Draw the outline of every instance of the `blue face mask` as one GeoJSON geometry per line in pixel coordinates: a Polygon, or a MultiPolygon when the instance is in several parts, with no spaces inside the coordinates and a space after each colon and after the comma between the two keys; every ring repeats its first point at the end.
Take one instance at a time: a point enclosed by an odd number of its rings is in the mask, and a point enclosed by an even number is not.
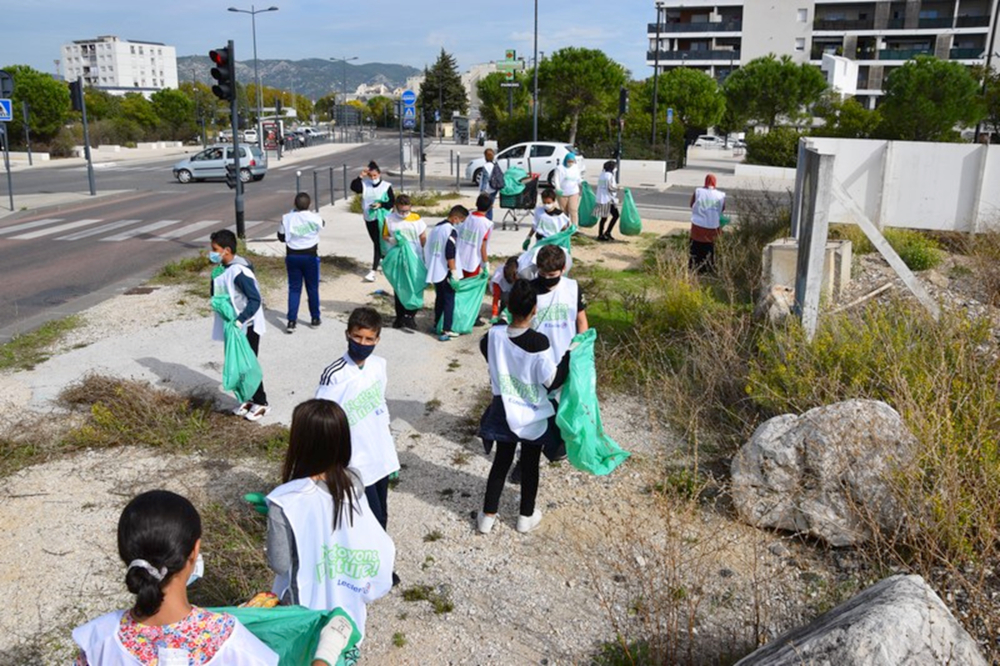
{"type": "Polygon", "coordinates": [[[193,570],[185,586],[189,586],[204,576],[204,563],[201,553],[198,554],[193,570]]]}
{"type": "Polygon", "coordinates": [[[208,260],[213,264],[218,264],[222,262],[222,257],[219,252],[211,251],[208,255],[208,260]]]}
{"type": "Polygon", "coordinates": [[[375,348],[375,345],[366,345],[360,344],[349,338],[348,339],[348,352],[351,358],[357,363],[365,361],[373,352],[375,348]]]}

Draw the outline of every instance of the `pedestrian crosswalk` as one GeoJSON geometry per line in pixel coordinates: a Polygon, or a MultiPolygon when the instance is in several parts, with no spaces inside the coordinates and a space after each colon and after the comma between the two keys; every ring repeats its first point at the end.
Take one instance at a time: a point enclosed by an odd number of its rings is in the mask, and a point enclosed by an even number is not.
{"type": "MultiPolygon", "coordinates": [[[[230,227],[231,223],[214,219],[193,221],[172,219],[160,220],[127,219],[111,220],[92,218],[80,219],[47,218],[0,227],[0,245],[16,241],[50,240],[60,242],[71,242],[89,239],[104,242],[119,242],[133,240],[160,242],[168,241],[189,243],[194,242],[207,242],[210,233],[216,229],[230,227]]],[[[260,220],[246,222],[247,235],[251,237],[256,233],[262,236],[272,233],[277,223],[260,220]]]]}

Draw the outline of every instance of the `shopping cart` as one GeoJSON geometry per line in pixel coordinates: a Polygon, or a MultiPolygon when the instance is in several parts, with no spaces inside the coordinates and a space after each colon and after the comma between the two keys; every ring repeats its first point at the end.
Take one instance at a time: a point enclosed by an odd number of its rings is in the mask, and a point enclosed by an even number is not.
{"type": "Polygon", "coordinates": [[[526,186],[521,193],[514,195],[499,194],[500,208],[506,209],[502,221],[502,230],[506,230],[508,218],[513,222],[515,231],[519,229],[520,222],[535,210],[537,203],[539,174],[533,173],[520,181],[526,186]]]}

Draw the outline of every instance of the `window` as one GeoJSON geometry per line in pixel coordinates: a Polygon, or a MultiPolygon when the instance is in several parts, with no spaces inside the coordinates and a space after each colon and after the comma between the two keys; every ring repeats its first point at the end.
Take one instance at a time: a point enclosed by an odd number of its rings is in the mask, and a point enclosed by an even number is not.
{"type": "Polygon", "coordinates": [[[803,23],[808,22],[808,8],[802,8],[797,11],[798,22],[803,23]]]}
{"type": "Polygon", "coordinates": [[[534,158],[541,157],[549,157],[553,155],[555,151],[555,146],[537,145],[532,145],[531,150],[530,157],[534,158]]]}
{"type": "Polygon", "coordinates": [[[511,148],[496,156],[499,159],[519,159],[524,157],[525,151],[525,146],[522,145],[511,148]]]}
{"type": "Polygon", "coordinates": [[[805,38],[795,38],[795,51],[805,51],[805,38]]]}
{"type": "Polygon", "coordinates": [[[130,46],[130,53],[134,55],[136,51],[135,50],[135,46],[130,46]]]}

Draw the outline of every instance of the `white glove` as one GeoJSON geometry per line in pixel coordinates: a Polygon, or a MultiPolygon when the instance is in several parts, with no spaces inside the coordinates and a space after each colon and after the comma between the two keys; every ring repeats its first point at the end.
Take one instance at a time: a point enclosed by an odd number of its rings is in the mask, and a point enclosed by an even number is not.
{"type": "Polygon", "coordinates": [[[337,615],[331,619],[321,631],[318,645],[313,659],[323,661],[330,666],[335,666],[342,652],[349,642],[353,631],[350,621],[341,615],[337,615]]]}
{"type": "Polygon", "coordinates": [[[245,324],[246,323],[239,321],[241,320],[236,319],[235,321],[234,319],[234,323],[237,327],[238,328],[242,330],[245,324]]]}
{"type": "Polygon", "coordinates": [[[450,275],[452,280],[456,281],[460,281],[462,279],[462,275],[461,272],[456,269],[450,271],[450,275]]]}
{"type": "Polygon", "coordinates": [[[491,267],[489,262],[487,261],[488,262],[484,262],[484,270],[486,274],[491,274],[491,267]]]}

